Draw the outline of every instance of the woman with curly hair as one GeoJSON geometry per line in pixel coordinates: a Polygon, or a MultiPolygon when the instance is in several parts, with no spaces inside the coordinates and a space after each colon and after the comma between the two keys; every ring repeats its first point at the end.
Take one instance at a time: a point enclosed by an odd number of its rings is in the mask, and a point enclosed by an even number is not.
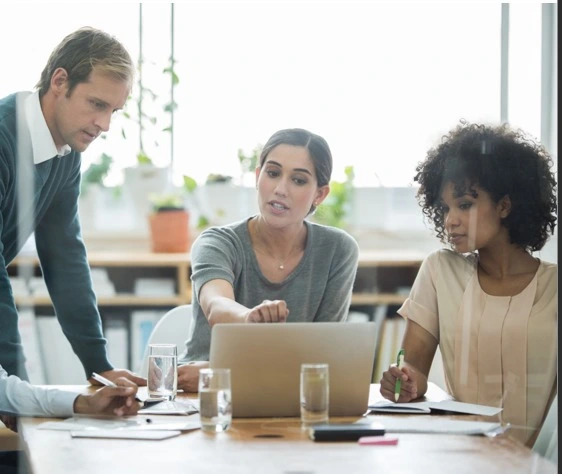
{"type": "Polygon", "coordinates": [[[424,395],[427,389],[427,378],[438,344],[442,354],[448,392],[458,401],[502,407],[502,421],[511,423],[513,434],[531,447],[557,390],[557,265],[537,259],[532,253],[541,249],[556,226],[556,185],[551,158],[545,149],[519,130],[513,130],[506,125],[492,126],[462,122],[447,134],[417,167],[415,179],[420,185],[417,197],[426,219],[433,223],[438,238],[453,248],[434,251],[424,260],[408,298],[398,312],[408,321],[403,341],[406,361],[402,370],[393,365],[381,377],[381,395],[393,401],[396,379],[402,379],[398,402],[408,402],[424,395]]]}

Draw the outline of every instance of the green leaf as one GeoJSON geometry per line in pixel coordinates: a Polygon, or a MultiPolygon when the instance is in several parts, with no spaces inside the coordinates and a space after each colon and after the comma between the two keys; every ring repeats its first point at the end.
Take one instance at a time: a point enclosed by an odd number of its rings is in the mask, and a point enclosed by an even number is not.
{"type": "Polygon", "coordinates": [[[202,215],[198,217],[197,228],[198,230],[202,230],[209,226],[209,221],[207,217],[203,215],[202,215]]]}
{"type": "Polygon", "coordinates": [[[140,164],[153,164],[152,160],[144,151],[140,151],[137,155],[137,162],[140,164]]]}
{"type": "Polygon", "coordinates": [[[185,190],[189,193],[193,193],[197,186],[197,184],[195,180],[191,177],[186,175],[183,175],[184,185],[185,190]]]}

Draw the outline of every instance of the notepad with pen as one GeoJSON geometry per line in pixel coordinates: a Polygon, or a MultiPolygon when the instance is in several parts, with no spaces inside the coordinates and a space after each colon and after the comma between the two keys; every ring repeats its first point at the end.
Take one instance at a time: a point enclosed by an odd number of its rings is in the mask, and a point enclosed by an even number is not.
{"type": "Polygon", "coordinates": [[[420,402],[398,403],[386,400],[383,400],[368,406],[370,412],[391,413],[397,414],[401,413],[410,414],[427,414],[437,412],[450,412],[476,415],[487,416],[494,416],[501,412],[503,408],[461,402],[450,400],[445,400],[436,402],[426,401],[420,402]]]}

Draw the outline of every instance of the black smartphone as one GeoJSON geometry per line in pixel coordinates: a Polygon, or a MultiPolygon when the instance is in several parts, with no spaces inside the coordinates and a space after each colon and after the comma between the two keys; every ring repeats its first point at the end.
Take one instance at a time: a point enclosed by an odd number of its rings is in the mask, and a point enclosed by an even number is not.
{"type": "Polygon", "coordinates": [[[380,423],[376,422],[370,423],[331,423],[312,426],[309,433],[310,438],[315,441],[355,441],[364,436],[381,436],[385,434],[384,426],[380,423]]]}

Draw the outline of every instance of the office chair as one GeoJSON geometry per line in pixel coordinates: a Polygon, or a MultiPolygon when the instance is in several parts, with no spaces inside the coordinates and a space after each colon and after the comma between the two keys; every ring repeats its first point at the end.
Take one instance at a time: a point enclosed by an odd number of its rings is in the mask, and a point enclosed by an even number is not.
{"type": "Polygon", "coordinates": [[[558,409],[557,394],[552,402],[542,427],[532,449],[535,452],[556,464],[558,459],[557,452],[558,447],[557,424],[557,415],[558,409]]]}
{"type": "Polygon", "coordinates": [[[178,356],[184,350],[186,341],[190,335],[192,324],[192,304],[186,304],[174,308],[169,311],[157,322],[148,339],[143,358],[140,373],[141,376],[146,377],[148,372],[148,344],[176,344],[178,348],[178,356]]]}

